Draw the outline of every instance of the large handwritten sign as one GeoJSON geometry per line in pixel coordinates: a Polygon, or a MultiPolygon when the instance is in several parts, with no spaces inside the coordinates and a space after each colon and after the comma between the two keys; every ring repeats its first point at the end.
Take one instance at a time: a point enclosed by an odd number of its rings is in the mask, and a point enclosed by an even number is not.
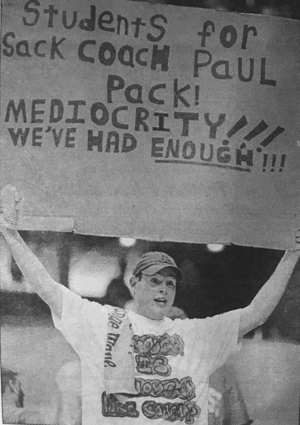
{"type": "Polygon", "coordinates": [[[149,239],[194,242],[232,242],[247,245],[283,248],[292,246],[300,210],[299,168],[300,164],[300,106],[299,101],[300,79],[300,22],[270,17],[240,15],[208,10],[114,0],[104,0],[100,2],[72,0],[2,0],[1,95],[1,184],[12,183],[24,193],[26,201],[21,229],[74,230],[81,233],[117,236],[132,236],[149,239]]]}

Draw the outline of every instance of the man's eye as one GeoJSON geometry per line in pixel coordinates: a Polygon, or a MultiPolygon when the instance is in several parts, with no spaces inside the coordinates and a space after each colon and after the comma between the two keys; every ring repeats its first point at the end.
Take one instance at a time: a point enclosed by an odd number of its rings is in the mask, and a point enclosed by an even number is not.
{"type": "Polygon", "coordinates": [[[160,282],[158,279],[154,278],[150,280],[152,281],[151,282],[157,285],[157,284],[161,283],[160,282]]]}

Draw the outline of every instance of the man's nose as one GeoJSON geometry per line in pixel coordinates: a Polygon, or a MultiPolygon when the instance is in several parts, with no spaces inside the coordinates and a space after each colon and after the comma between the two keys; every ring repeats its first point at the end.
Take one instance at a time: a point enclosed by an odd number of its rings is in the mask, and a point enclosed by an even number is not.
{"type": "Polygon", "coordinates": [[[166,294],[167,292],[167,286],[165,282],[162,282],[160,286],[160,293],[166,294]]]}

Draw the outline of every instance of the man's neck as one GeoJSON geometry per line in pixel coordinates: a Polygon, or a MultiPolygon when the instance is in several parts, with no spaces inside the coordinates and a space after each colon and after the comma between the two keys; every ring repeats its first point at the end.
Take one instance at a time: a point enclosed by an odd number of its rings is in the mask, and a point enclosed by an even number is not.
{"type": "Polygon", "coordinates": [[[137,303],[133,302],[128,310],[140,315],[141,316],[146,318],[147,319],[155,321],[160,321],[164,320],[165,317],[163,316],[159,318],[160,317],[155,317],[145,314],[145,312],[140,309],[137,303]]]}

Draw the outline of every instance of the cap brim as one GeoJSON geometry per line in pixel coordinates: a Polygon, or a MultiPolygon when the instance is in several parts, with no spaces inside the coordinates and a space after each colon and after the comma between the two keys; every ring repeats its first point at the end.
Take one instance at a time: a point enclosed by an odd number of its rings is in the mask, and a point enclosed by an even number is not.
{"type": "Polygon", "coordinates": [[[143,274],[151,276],[165,268],[169,268],[173,269],[176,275],[176,280],[178,281],[182,281],[183,276],[181,270],[174,266],[165,264],[163,265],[153,265],[148,267],[144,270],[142,270],[142,272],[143,274]]]}

